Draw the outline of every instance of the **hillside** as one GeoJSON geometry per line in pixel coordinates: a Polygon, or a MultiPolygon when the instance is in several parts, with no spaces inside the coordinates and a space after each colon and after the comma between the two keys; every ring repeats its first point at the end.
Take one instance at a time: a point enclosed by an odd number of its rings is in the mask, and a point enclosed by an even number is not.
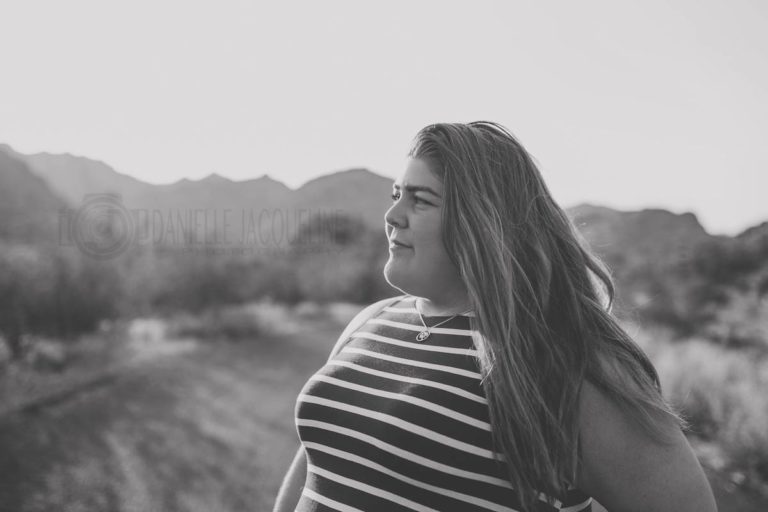
{"type": "Polygon", "coordinates": [[[45,180],[32,173],[25,162],[15,158],[0,146],[0,240],[36,244],[55,245],[58,241],[58,220],[60,212],[67,204],[51,190],[45,180]]]}
{"type": "Polygon", "coordinates": [[[706,232],[693,213],[676,214],[662,209],[647,209],[639,211],[619,211],[604,207],[585,204],[581,204],[567,209],[574,223],[589,242],[595,252],[617,267],[632,267],[650,260],[656,265],[672,265],[688,260],[697,246],[716,238],[706,232]]]}

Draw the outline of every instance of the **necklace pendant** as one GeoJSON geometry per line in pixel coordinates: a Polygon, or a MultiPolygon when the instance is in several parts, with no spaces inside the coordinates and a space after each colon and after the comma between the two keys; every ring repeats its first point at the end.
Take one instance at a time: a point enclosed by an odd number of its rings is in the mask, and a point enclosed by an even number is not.
{"type": "Polygon", "coordinates": [[[417,335],[416,340],[420,342],[425,340],[429,337],[431,333],[427,330],[423,330],[425,331],[422,331],[417,335]]]}

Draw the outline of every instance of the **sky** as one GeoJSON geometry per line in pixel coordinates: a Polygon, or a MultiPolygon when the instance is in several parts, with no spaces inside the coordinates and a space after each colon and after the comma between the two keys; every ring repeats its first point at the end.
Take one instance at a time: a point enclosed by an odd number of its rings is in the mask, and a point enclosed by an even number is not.
{"type": "Polygon", "coordinates": [[[421,127],[434,122],[496,121],[508,127],[533,156],[557,202],[566,207],[585,202],[626,210],[661,207],[677,213],[694,212],[709,233],[733,235],[768,218],[768,143],[768,3],[762,0],[490,1],[280,1],[70,1],[0,0],[3,22],[0,38],[0,140],[23,153],[68,153],[103,161],[118,171],[151,183],[170,183],[185,177],[195,180],[214,173],[239,181],[267,174],[293,188],[319,176],[360,166],[394,179],[404,170],[411,139],[421,127]]]}

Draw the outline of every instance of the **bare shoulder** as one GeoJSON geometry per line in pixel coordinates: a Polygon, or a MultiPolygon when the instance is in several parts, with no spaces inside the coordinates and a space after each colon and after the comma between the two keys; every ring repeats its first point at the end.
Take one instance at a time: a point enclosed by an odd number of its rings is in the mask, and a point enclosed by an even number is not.
{"type": "Polygon", "coordinates": [[[581,447],[581,457],[576,485],[611,511],[717,511],[711,489],[691,447],[673,419],[661,414],[653,416],[667,435],[668,440],[662,443],[653,439],[617,404],[593,383],[585,379],[579,397],[579,440],[581,447]]]}

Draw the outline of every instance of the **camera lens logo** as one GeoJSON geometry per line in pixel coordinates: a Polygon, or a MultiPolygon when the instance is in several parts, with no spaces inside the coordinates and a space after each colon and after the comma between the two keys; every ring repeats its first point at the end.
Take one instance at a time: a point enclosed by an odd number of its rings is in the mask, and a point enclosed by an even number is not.
{"type": "Polygon", "coordinates": [[[94,258],[103,259],[113,258],[122,253],[131,245],[135,237],[135,226],[132,216],[122,203],[120,194],[100,193],[98,194],[87,194],[75,214],[71,224],[71,237],[78,248],[84,253],[94,258]]]}

